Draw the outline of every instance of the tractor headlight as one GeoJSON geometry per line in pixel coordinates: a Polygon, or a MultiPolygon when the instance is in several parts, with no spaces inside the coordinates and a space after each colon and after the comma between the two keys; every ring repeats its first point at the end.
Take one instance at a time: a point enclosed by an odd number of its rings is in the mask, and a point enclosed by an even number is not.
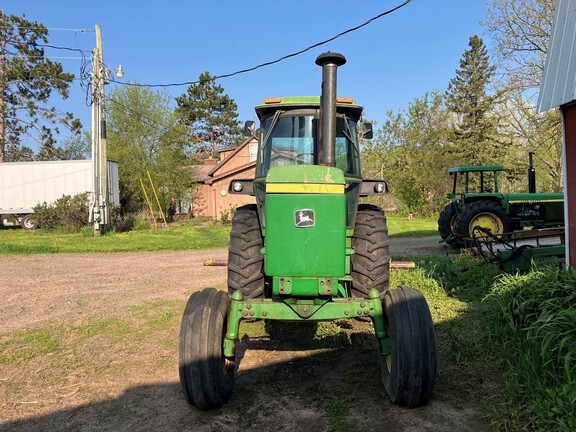
{"type": "Polygon", "coordinates": [[[385,192],[385,184],[383,183],[376,183],[374,186],[374,191],[379,194],[385,192]]]}
{"type": "Polygon", "coordinates": [[[243,186],[241,182],[237,181],[233,183],[232,187],[235,192],[241,192],[243,190],[243,186]]]}

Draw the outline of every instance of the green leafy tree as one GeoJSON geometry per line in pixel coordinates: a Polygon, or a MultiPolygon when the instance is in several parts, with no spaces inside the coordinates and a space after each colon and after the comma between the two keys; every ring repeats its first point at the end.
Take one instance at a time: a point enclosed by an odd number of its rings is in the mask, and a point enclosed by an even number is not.
{"type": "Polygon", "coordinates": [[[188,192],[191,183],[189,147],[185,128],[177,122],[177,118],[170,106],[171,97],[166,93],[152,91],[148,88],[136,86],[118,87],[111,92],[107,102],[108,125],[108,158],[119,162],[120,195],[122,207],[129,212],[140,210],[146,204],[140,181],[144,182],[150,194],[148,172],[153,181],[155,188],[165,196],[173,196],[177,198],[188,192]]]}
{"type": "Polygon", "coordinates": [[[91,134],[85,131],[83,133],[76,135],[72,135],[66,138],[58,147],[60,158],[64,160],[73,160],[90,159],[91,155],[91,134]]]}
{"type": "MultiPolygon", "coordinates": [[[[501,106],[500,114],[509,125],[508,130],[517,149],[508,156],[507,164],[511,167],[520,167],[525,172],[529,151],[536,152],[537,181],[539,190],[548,191],[562,191],[563,181],[561,116],[559,110],[552,110],[543,114],[537,114],[535,105],[542,78],[554,16],[555,0],[492,0],[486,19],[482,23],[494,42],[492,52],[498,66],[498,75],[502,77],[497,84],[499,92],[506,97],[501,106]]],[[[519,178],[525,179],[525,173],[519,178]]],[[[525,185],[520,190],[527,189],[525,185]]]]}
{"type": "Polygon", "coordinates": [[[450,186],[447,176],[447,168],[454,162],[447,143],[451,132],[451,116],[445,107],[443,95],[436,91],[414,100],[405,111],[397,113],[389,112],[388,116],[372,141],[364,143],[363,156],[363,170],[365,176],[388,179],[393,195],[404,210],[422,214],[430,214],[440,210],[445,203],[450,186]]]}
{"type": "Polygon", "coordinates": [[[41,23],[26,20],[24,16],[6,15],[0,9],[0,162],[27,159],[31,149],[23,146],[21,141],[24,136],[35,140],[48,148],[55,144],[51,133],[58,130],[58,125],[63,125],[74,131],[79,131],[81,126],[79,120],[73,118],[72,113],[62,113],[47,104],[54,91],[63,98],[67,98],[69,86],[73,79],[73,74],[63,72],[63,66],[46,58],[42,45],[48,43],[48,31],[41,23]]]}
{"type": "Polygon", "coordinates": [[[176,111],[183,124],[187,126],[194,145],[193,152],[201,159],[210,156],[217,156],[217,150],[235,145],[242,139],[240,124],[237,111],[237,105],[232,98],[225,94],[222,86],[215,83],[215,78],[207,71],[200,74],[198,83],[189,86],[186,93],[176,98],[177,107],[176,111]]]}
{"type": "MultiPolygon", "coordinates": [[[[492,0],[486,18],[482,23],[494,42],[493,55],[497,62],[499,71],[509,80],[509,84],[523,92],[527,90],[534,90],[539,88],[544,67],[554,15],[555,0],[492,0]]],[[[535,92],[531,92],[530,96],[534,96],[535,92]]]]}
{"type": "Polygon", "coordinates": [[[498,162],[504,152],[503,145],[497,141],[497,130],[498,126],[497,117],[492,114],[497,101],[496,96],[488,94],[488,86],[496,68],[490,64],[487,50],[481,38],[475,35],[469,39],[469,49],[465,51],[460,61],[460,67],[456,72],[456,76],[450,81],[446,94],[446,103],[449,110],[456,115],[457,121],[454,129],[453,144],[453,152],[458,155],[459,163],[465,165],[484,165],[498,162]]]}

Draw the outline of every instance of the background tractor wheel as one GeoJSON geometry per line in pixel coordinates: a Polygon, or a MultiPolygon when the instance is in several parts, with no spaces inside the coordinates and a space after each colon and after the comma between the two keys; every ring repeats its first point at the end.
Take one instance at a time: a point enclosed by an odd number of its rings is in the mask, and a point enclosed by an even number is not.
{"type": "Polygon", "coordinates": [[[367,298],[370,289],[375,288],[383,295],[389,286],[389,249],[388,232],[385,214],[380,208],[372,205],[358,205],[354,234],[352,238],[352,247],[356,252],[351,258],[352,290],[352,297],[367,298]]]}
{"type": "Polygon", "coordinates": [[[387,327],[391,340],[391,355],[381,358],[381,367],[384,386],[392,402],[411,407],[424,405],[431,399],[436,373],[436,352],[435,337],[432,319],[428,306],[424,297],[420,292],[405,286],[386,291],[383,303],[387,327]]]}
{"type": "Polygon", "coordinates": [[[447,204],[440,214],[438,221],[438,230],[439,234],[444,241],[450,246],[457,248],[462,247],[463,243],[455,234],[455,223],[457,216],[457,212],[453,204],[447,204]]]}
{"type": "Polygon", "coordinates": [[[232,223],[232,227],[230,235],[230,239],[228,259],[228,290],[230,294],[239,289],[247,298],[256,298],[264,296],[264,289],[265,285],[263,271],[263,267],[264,257],[260,252],[263,247],[263,241],[261,233],[256,205],[248,205],[237,208],[232,223]]]}
{"type": "Polygon", "coordinates": [[[496,237],[501,238],[504,233],[510,232],[512,224],[510,219],[505,210],[501,205],[495,202],[483,200],[473,202],[464,207],[457,217],[456,222],[456,234],[460,239],[467,238],[473,238],[473,233],[474,227],[479,226],[489,230],[496,237]]]}
{"type": "Polygon", "coordinates": [[[234,371],[234,362],[227,359],[223,356],[223,342],[227,328],[227,318],[230,301],[227,293],[211,288],[207,288],[191,295],[186,306],[181,324],[179,354],[179,373],[181,383],[187,402],[203,410],[217,408],[226,402],[232,394],[232,390],[234,371]]]}

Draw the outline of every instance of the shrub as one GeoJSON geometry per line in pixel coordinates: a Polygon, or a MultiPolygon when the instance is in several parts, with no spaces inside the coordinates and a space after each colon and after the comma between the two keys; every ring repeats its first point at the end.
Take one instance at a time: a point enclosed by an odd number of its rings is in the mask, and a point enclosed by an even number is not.
{"type": "Polygon", "coordinates": [[[45,202],[34,207],[34,218],[38,223],[40,227],[47,229],[52,229],[63,228],[78,231],[89,224],[88,220],[89,216],[88,192],[72,196],[65,195],[58,199],[54,203],[50,204],[45,202]]]}
{"type": "Polygon", "coordinates": [[[120,206],[114,206],[111,210],[111,221],[112,229],[117,232],[125,232],[133,230],[135,226],[136,222],[136,216],[132,214],[124,214],[120,206]]]}

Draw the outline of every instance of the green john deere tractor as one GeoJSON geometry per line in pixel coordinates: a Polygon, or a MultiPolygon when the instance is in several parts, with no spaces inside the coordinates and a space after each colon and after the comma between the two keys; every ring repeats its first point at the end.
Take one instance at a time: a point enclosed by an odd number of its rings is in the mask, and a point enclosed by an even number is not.
{"type": "Polygon", "coordinates": [[[535,172],[532,161],[532,153],[530,153],[530,164],[528,174],[528,193],[500,193],[498,182],[498,173],[504,171],[504,167],[498,165],[484,166],[465,166],[449,168],[448,172],[453,176],[453,192],[447,196],[452,201],[441,211],[438,222],[438,231],[444,242],[456,248],[464,246],[466,238],[472,238],[482,233],[474,230],[478,227],[489,230],[494,237],[500,238],[506,233],[530,227],[542,228],[563,225],[564,219],[563,193],[536,193],[535,172]]]}
{"type": "Polygon", "coordinates": [[[234,371],[235,351],[241,321],[255,319],[306,322],[354,319],[372,320],[378,342],[382,377],[386,391],[394,402],[410,406],[424,405],[431,398],[436,369],[436,354],[434,330],[428,305],[420,292],[404,286],[389,290],[389,257],[388,232],[384,212],[376,206],[358,204],[360,196],[387,193],[387,183],[381,180],[366,180],[361,177],[359,154],[359,137],[372,137],[371,125],[361,124],[362,108],[351,99],[336,99],[337,68],[347,61],[338,53],[324,53],[315,60],[322,69],[322,97],[268,98],[256,110],[260,123],[256,178],[252,180],[235,180],[230,183],[229,193],[255,195],[257,204],[238,208],[233,219],[230,237],[228,268],[228,293],[210,288],[190,295],[181,324],[179,365],[180,379],[187,402],[201,409],[210,409],[222,405],[231,396],[234,371]]]}

